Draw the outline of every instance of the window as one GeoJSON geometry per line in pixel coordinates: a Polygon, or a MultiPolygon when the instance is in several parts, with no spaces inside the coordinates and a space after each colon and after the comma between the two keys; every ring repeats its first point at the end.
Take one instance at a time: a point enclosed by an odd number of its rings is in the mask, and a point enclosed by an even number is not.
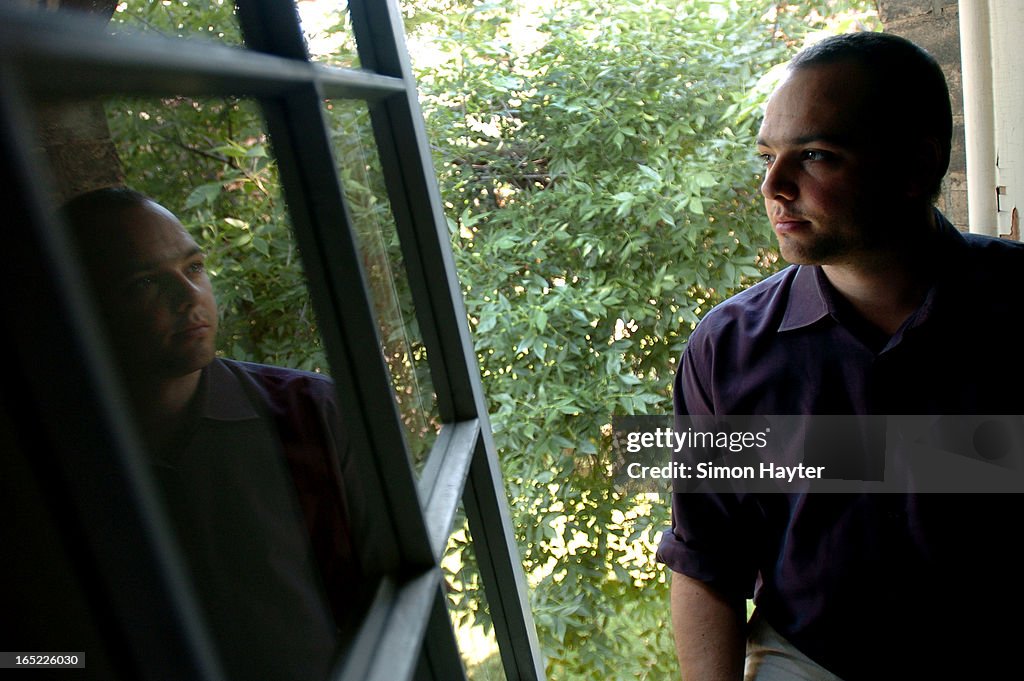
{"type": "Polygon", "coordinates": [[[93,306],[85,293],[75,254],[53,210],[55,178],[39,152],[35,103],[109,97],[209,99],[233,97],[255,107],[270,138],[291,227],[298,247],[358,475],[344,484],[365,500],[367,523],[355,528],[358,559],[373,588],[355,635],[341,644],[330,679],[453,679],[465,676],[447,610],[440,564],[457,514],[466,513],[507,679],[541,679],[544,675],[453,262],[395,1],[351,0],[348,8],[360,69],[334,67],[309,61],[295,6],[287,0],[238,0],[236,14],[244,47],[229,35],[215,41],[119,31],[70,12],[0,9],[0,121],[4,182],[9,190],[1,341],[10,367],[3,384],[0,436],[5,462],[0,498],[4,498],[5,601],[15,606],[2,631],[3,650],[87,652],[86,667],[93,678],[223,678],[221,661],[156,490],[145,468],[135,427],[127,415],[93,306]],[[381,332],[394,322],[380,311],[401,304],[380,300],[374,284],[391,276],[368,268],[367,236],[361,236],[336,150],[350,142],[331,139],[325,120],[343,107],[365,110],[373,132],[360,135],[378,169],[401,257],[392,262],[381,249],[373,257],[403,271],[418,334],[406,343],[409,373],[424,375],[415,391],[403,392],[410,379],[388,366],[396,354],[381,332]],[[424,409],[422,395],[424,386],[437,397],[424,409]]]}

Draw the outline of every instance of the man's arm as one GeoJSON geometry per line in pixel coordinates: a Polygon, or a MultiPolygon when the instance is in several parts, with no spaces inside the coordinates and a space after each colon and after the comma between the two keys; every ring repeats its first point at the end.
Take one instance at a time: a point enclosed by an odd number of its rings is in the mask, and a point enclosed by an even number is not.
{"type": "Polygon", "coordinates": [[[677,572],[672,572],[671,604],[674,638],[683,681],[738,681],[742,680],[745,650],[743,601],[733,603],[703,582],[677,572]]]}

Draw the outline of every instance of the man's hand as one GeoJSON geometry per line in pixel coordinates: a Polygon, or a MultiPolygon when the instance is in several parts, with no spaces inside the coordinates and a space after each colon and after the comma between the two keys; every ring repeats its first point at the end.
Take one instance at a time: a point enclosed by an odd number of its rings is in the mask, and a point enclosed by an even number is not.
{"type": "Polygon", "coordinates": [[[671,590],[671,607],[675,644],[683,681],[742,681],[745,649],[743,601],[731,602],[701,581],[673,572],[671,590]]]}

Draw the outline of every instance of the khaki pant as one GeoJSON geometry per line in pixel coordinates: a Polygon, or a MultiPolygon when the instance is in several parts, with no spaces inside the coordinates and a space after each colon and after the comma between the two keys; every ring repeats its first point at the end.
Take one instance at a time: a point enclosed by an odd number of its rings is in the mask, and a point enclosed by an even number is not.
{"type": "Polygon", "coordinates": [[[755,616],[752,620],[747,642],[744,681],[843,681],[839,678],[806,656],[759,617],[755,616]]]}

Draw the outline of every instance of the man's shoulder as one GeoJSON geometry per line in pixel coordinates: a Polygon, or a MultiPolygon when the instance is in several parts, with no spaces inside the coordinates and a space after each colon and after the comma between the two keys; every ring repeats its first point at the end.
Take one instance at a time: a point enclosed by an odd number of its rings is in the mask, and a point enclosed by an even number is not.
{"type": "Polygon", "coordinates": [[[334,400],[333,379],[323,374],[291,368],[223,358],[214,360],[239,379],[257,387],[264,397],[272,400],[291,395],[308,395],[317,399],[325,399],[334,400]]]}
{"type": "Polygon", "coordinates": [[[969,233],[962,234],[972,258],[980,264],[987,267],[994,265],[1019,266],[1024,260],[1024,243],[1001,238],[969,233]]]}
{"type": "Polygon", "coordinates": [[[236,372],[240,371],[252,376],[269,378],[278,381],[301,380],[324,382],[329,385],[333,382],[329,376],[315,372],[253,362],[223,358],[218,358],[217,361],[231,368],[236,372]]]}
{"type": "Polygon", "coordinates": [[[714,307],[701,319],[692,336],[695,339],[714,337],[723,333],[730,327],[740,325],[746,330],[767,329],[766,322],[777,317],[784,311],[790,288],[800,268],[794,265],[790,265],[725,300],[714,307]]]}
{"type": "Polygon", "coordinates": [[[1021,275],[1024,270],[1024,243],[995,237],[966,233],[962,235],[966,246],[961,252],[961,256],[951,263],[947,276],[952,278],[959,288],[962,295],[968,295],[968,288],[974,293],[981,291],[988,291],[996,295],[989,296],[981,302],[1000,308],[1010,307],[1018,310],[1024,303],[1024,299],[1012,294],[1018,287],[1021,275]]]}

